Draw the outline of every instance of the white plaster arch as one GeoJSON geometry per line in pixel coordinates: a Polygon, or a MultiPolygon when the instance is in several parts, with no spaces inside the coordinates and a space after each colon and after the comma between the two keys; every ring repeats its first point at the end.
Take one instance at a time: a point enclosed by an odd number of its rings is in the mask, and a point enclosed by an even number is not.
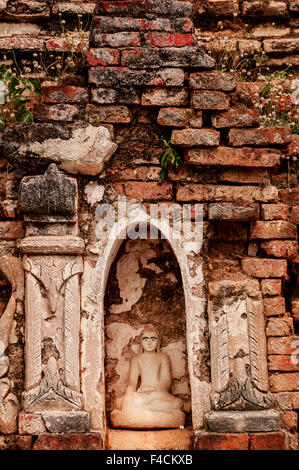
{"type": "MultiPolygon", "coordinates": [[[[206,300],[203,295],[196,292],[203,292],[204,288],[198,288],[203,285],[204,280],[200,250],[202,245],[202,241],[189,241],[183,238],[177,239],[168,236],[168,223],[163,217],[159,218],[150,217],[144,210],[138,206],[133,210],[129,211],[129,215],[114,224],[108,237],[99,244],[97,264],[94,269],[85,274],[85,284],[92,285],[93,294],[88,295],[94,299],[95,306],[93,314],[82,318],[82,353],[81,358],[82,380],[82,389],[84,400],[84,409],[91,413],[91,430],[104,433],[106,425],[105,408],[105,376],[104,361],[105,357],[104,322],[104,301],[106,285],[111,266],[123,241],[127,238],[127,233],[139,224],[144,227],[149,225],[156,228],[165,238],[171,247],[180,267],[184,292],[186,311],[186,336],[188,363],[191,393],[192,417],[194,430],[202,428],[205,414],[210,410],[210,397],[211,384],[200,377],[200,367],[203,353],[206,349],[204,334],[205,330],[208,326],[204,315],[206,300]]],[[[84,310],[85,293],[82,288],[82,306],[84,310]]]]}

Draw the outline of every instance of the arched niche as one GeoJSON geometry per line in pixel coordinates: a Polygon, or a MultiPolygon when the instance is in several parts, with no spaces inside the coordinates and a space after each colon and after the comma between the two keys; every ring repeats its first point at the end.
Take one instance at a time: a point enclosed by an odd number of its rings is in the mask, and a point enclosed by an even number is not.
{"type": "Polygon", "coordinates": [[[178,239],[168,236],[168,223],[162,218],[153,218],[140,208],[134,208],[128,216],[115,223],[112,227],[109,236],[99,241],[97,250],[98,258],[95,266],[85,265],[82,283],[82,307],[83,315],[81,327],[82,340],[81,347],[81,355],[82,389],[84,400],[84,409],[91,413],[91,430],[105,433],[106,424],[105,401],[105,351],[104,320],[105,310],[104,303],[106,286],[111,266],[123,241],[127,238],[127,234],[137,226],[145,227],[149,225],[162,234],[169,244],[180,268],[186,309],[186,344],[191,396],[192,421],[194,430],[202,428],[205,414],[210,410],[210,391],[211,387],[209,369],[207,365],[208,347],[208,324],[205,311],[206,305],[201,251],[202,241],[187,240],[183,235],[178,239]],[[87,304],[93,304],[93,311],[89,314],[85,314],[87,304]]]}
{"type": "Polygon", "coordinates": [[[185,425],[191,425],[191,397],[186,345],[186,326],[185,303],[180,268],[169,244],[160,235],[158,239],[129,239],[124,240],[111,267],[106,287],[105,298],[105,346],[106,413],[108,426],[111,427],[110,414],[115,407],[116,399],[124,395],[128,383],[129,367],[131,358],[140,351],[140,333],[145,324],[151,323],[157,327],[161,336],[161,351],[167,353],[170,359],[172,375],[172,381],[171,394],[181,399],[186,417],[185,425]]]}

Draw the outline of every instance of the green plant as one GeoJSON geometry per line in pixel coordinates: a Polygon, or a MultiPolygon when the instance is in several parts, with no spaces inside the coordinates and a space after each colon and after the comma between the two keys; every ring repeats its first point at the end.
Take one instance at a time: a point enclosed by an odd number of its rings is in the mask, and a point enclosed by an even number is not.
{"type": "Polygon", "coordinates": [[[13,73],[3,65],[0,65],[0,80],[4,89],[4,104],[0,105],[0,132],[2,132],[5,126],[10,123],[19,122],[33,122],[33,114],[30,105],[37,94],[39,90],[39,84],[34,81],[23,77],[19,77],[13,73]]]}
{"type": "Polygon", "coordinates": [[[172,147],[173,141],[174,140],[170,140],[168,141],[162,137],[162,141],[166,149],[160,154],[159,159],[162,169],[159,174],[160,177],[163,181],[167,179],[168,175],[168,169],[170,165],[176,169],[183,163],[183,158],[181,154],[176,150],[172,147]]]}

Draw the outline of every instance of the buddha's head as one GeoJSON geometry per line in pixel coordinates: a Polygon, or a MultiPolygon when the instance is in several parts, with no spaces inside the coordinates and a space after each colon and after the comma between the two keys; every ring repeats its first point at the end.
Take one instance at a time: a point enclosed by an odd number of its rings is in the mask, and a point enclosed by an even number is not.
{"type": "Polygon", "coordinates": [[[160,344],[161,340],[160,335],[158,331],[154,325],[150,324],[146,324],[140,335],[140,351],[143,352],[145,351],[148,352],[160,351],[160,344]]]}

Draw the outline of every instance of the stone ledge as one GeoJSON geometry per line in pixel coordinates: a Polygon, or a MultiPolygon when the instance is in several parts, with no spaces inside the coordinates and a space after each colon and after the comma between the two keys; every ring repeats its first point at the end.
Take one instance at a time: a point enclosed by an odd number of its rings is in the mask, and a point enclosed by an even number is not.
{"type": "Polygon", "coordinates": [[[20,245],[20,249],[22,253],[31,254],[70,254],[75,255],[83,253],[85,247],[83,239],[78,237],[66,236],[62,237],[58,236],[39,236],[35,237],[28,237],[22,240],[20,245]]]}
{"type": "Polygon", "coordinates": [[[266,432],[279,430],[281,425],[280,414],[274,410],[262,410],[260,411],[221,411],[217,412],[213,411],[206,415],[206,426],[209,431],[219,433],[233,433],[256,432],[266,432]]]}

